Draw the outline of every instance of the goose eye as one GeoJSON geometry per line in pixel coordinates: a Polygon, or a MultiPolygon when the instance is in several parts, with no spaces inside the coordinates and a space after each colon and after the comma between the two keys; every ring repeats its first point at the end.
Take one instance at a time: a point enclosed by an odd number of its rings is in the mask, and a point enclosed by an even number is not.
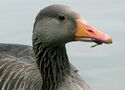
{"type": "Polygon", "coordinates": [[[62,15],[61,15],[57,18],[60,18],[58,19],[62,21],[66,20],[66,17],[62,15]]]}

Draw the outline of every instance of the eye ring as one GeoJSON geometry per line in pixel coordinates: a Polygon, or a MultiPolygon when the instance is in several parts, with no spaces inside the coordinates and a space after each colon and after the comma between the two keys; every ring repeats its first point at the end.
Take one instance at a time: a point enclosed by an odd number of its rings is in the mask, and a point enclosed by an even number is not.
{"type": "Polygon", "coordinates": [[[67,18],[63,15],[59,15],[58,18],[60,21],[65,21],[67,18]]]}

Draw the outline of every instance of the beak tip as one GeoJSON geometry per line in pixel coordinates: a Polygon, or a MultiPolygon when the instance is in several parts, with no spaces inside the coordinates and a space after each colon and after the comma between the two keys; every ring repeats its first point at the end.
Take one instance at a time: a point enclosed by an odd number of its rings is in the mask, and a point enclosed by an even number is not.
{"type": "Polygon", "coordinates": [[[104,42],[107,44],[112,44],[113,42],[111,37],[109,38],[104,42]]]}

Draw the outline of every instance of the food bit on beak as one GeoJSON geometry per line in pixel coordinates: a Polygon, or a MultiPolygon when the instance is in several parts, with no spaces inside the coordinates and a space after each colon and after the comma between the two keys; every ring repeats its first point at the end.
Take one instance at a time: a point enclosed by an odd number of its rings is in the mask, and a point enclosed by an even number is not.
{"type": "Polygon", "coordinates": [[[97,42],[96,44],[91,46],[91,48],[93,48],[99,45],[102,45],[102,43],[98,44],[97,42]]]}
{"type": "Polygon", "coordinates": [[[99,45],[102,45],[103,43],[104,42],[98,41],[95,39],[92,40],[97,44],[91,46],[91,48],[93,48],[99,45]]]}

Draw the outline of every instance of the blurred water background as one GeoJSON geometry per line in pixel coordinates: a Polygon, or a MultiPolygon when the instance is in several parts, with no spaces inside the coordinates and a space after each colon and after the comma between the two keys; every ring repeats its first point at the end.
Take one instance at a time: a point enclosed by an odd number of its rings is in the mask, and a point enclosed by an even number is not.
{"type": "Polygon", "coordinates": [[[9,0],[0,0],[0,43],[16,43],[21,44],[32,45],[31,41],[32,35],[32,30],[35,17],[39,11],[40,10],[44,7],[51,4],[66,4],[78,10],[83,18],[93,26],[106,33],[112,36],[113,40],[113,44],[111,45],[104,45],[98,46],[94,48],[90,48],[90,46],[94,44],[90,43],[87,43],[75,42],[67,44],[67,49],[70,60],[71,63],[76,66],[84,80],[88,83],[92,90],[125,90],[125,0],[61,0],[9,0]]]}

